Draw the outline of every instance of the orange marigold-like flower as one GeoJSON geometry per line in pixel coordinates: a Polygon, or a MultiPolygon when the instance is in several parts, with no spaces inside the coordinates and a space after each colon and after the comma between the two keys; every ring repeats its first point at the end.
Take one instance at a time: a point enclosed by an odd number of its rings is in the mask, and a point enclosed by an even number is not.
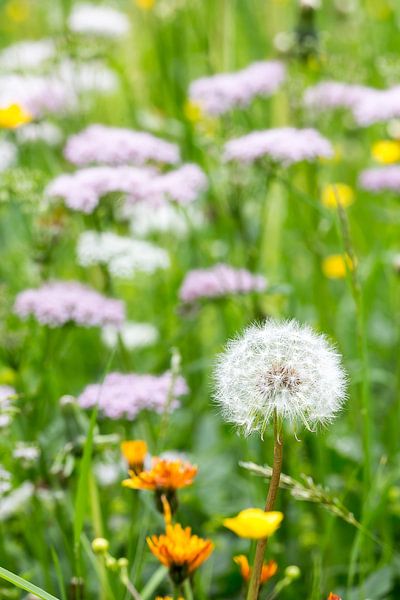
{"type": "Polygon", "coordinates": [[[154,536],[147,538],[147,542],[151,551],[163,565],[169,568],[170,577],[175,584],[179,585],[205,561],[209,557],[213,550],[213,543],[209,540],[201,538],[196,535],[192,535],[190,527],[183,528],[179,523],[174,525],[167,525],[166,529],[166,533],[159,536],[154,536]]]}
{"type": "Polygon", "coordinates": [[[142,440],[129,440],[121,443],[121,451],[131,470],[137,475],[143,471],[144,462],[148,451],[147,443],[142,440]]]}
{"type": "MultiPolygon", "coordinates": [[[[244,555],[236,555],[233,559],[235,563],[239,565],[242,577],[247,583],[250,579],[251,575],[251,569],[247,557],[244,555]]],[[[267,582],[270,578],[274,576],[278,569],[277,564],[274,560],[270,560],[268,563],[264,563],[262,569],[260,583],[261,585],[267,582]]]]}
{"type": "Polygon", "coordinates": [[[335,594],[331,592],[329,595],[328,600],[342,600],[341,597],[336,594],[335,594]]]}

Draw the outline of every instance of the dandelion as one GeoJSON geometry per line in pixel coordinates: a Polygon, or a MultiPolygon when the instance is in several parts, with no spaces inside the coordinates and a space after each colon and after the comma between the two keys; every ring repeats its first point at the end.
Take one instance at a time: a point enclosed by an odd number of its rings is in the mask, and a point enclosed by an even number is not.
{"type": "Polygon", "coordinates": [[[283,513],[276,511],[272,511],[266,512],[261,509],[255,508],[251,508],[241,511],[236,517],[224,519],[223,523],[225,527],[231,530],[240,537],[251,539],[261,539],[273,535],[280,525],[283,518],[283,513]]]}
{"type": "Polygon", "coordinates": [[[130,473],[131,477],[123,481],[122,485],[131,489],[154,491],[155,495],[156,506],[161,513],[164,513],[162,498],[164,496],[174,514],[178,506],[177,494],[177,490],[190,486],[197,474],[198,468],[190,463],[179,460],[169,460],[155,457],[152,462],[152,466],[150,470],[145,470],[137,474],[133,471],[130,473]]]}
{"type": "Polygon", "coordinates": [[[0,108],[0,128],[15,129],[30,122],[32,120],[32,116],[23,108],[17,104],[12,104],[5,108],[0,108]]]}
{"type": "Polygon", "coordinates": [[[189,94],[190,102],[199,106],[201,111],[210,115],[221,115],[236,107],[246,107],[257,96],[268,96],[272,94],[278,89],[285,79],[285,65],[279,61],[261,61],[252,64],[240,71],[233,73],[224,73],[202,78],[195,81],[190,85],[189,94]]]}
{"type": "Polygon", "coordinates": [[[354,268],[353,264],[349,256],[340,254],[334,254],[336,255],[331,255],[324,258],[322,264],[322,270],[325,276],[330,279],[341,279],[346,277],[348,271],[354,268]]]}
{"type": "Polygon", "coordinates": [[[390,140],[380,140],[372,145],[371,153],[373,157],[378,163],[385,164],[390,164],[398,162],[400,159],[400,144],[398,141],[390,140]]]}
{"type": "Polygon", "coordinates": [[[210,540],[201,538],[196,535],[192,535],[190,527],[183,528],[179,523],[174,525],[167,525],[165,534],[158,536],[147,537],[147,542],[150,549],[153,554],[162,564],[168,568],[171,579],[175,585],[179,586],[200,567],[202,563],[208,559],[213,550],[213,545],[210,540]]]}
{"type": "MultiPolygon", "coordinates": [[[[274,461],[265,508],[266,513],[273,511],[278,490],[282,465],[283,447],[282,421],[287,420],[293,423],[301,422],[308,428],[331,421],[341,409],[346,395],[346,378],[338,355],[323,336],[294,321],[279,322],[268,320],[261,324],[249,327],[242,335],[228,344],[226,350],[219,358],[215,372],[216,390],[215,397],[226,420],[233,423],[247,433],[258,431],[262,434],[272,418],[274,422],[274,461]]],[[[263,537],[258,542],[247,600],[257,600],[267,538],[263,537]]]]}
{"type": "Polygon", "coordinates": [[[135,475],[139,475],[143,470],[145,459],[147,455],[148,451],[147,443],[143,440],[131,440],[129,441],[125,441],[121,443],[121,451],[124,457],[128,464],[129,468],[135,475]]]}
{"type": "Polygon", "coordinates": [[[109,38],[116,38],[124,36],[129,32],[130,26],[129,21],[126,15],[112,8],[104,6],[99,6],[94,4],[84,3],[75,5],[68,19],[68,25],[71,31],[79,34],[92,35],[109,38]]]}
{"type": "Polygon", "coordinates": [[[354,192],[352,188],[348,185],[343,183],[336,183],[327,185],[323,188],[321,196],[321,200],[322,204],[328,208],[336,208],[339,202],[344,209],[351,205],[354,201],[354,192]]]}
{"type": "Polygon", "coordinates": [[[191,271],[186,275],[179,292],[180,301],[187,303],[193,302],[201,298],[214,298],[233,294],[257,292],[261,292],[265,290],[267,286],[267,281],[262,275],[255,275],[244,269],[235,269],[228,265],[224,264],[218,264],[213,267],[206,269],[196,269],[191,271]]]}
{"type": "MultiPolygon", "coordinates": [[[[247,557],[244,555],[236,555],[233,559],[236,564],[240,567],[241,576],[245,582],[249,582],[251,575],[251,569],[247,557]]],[[[267,563],[263,563],[260,580],[260,587],[264,584],[275,575],[278,569],[277,563],[273,560],[271,560],[267,563]]]]}
{"type": "Polygon", "coordinates": [[[288,127],[260,131],[255,131],[242,137],[231,140],[224,146],[224,157],[226,161],[237,161],[246,164],[251,163],[265,156],[276,162],[286,166],[303,161],[311,161],[321,158],[330,158],[333,154],[333,149],[330,142],[314,129],[299,129],[288,127]]]}

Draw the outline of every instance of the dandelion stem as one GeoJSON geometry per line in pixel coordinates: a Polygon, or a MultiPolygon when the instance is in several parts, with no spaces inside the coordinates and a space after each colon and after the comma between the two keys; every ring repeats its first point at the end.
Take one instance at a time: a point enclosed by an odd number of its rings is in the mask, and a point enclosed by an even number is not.
{"type": "MultiPolygon", "coordinates": [[[[265,512],[269,512],[273,509],[278,492],[282,465],[283,449],[283,442],[282,431],[279,424],[277,415],[275,411],[274,416],[274,457],[271,477],[268,492],[265,508],[265,512]]],[[[258,598],[260,583],[260,579],[264,558],[268,538],[259,539],[256,549],[255,557],[247,596],[247,600],[257,600],[258,598]]]]}

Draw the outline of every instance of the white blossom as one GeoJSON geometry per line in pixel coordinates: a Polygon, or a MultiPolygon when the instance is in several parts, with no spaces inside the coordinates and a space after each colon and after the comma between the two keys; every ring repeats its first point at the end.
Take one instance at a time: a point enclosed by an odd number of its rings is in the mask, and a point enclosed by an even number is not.
{"type": "Polygon", "coordinates": [[[84,3],[74,6],[73,10],[69,17],[68,23],[70,30],[75,33],[99,36],[111,38],[117,38],[125,35],[129,31],[130,27],[129,20],[125,14],[110,7],[96,5],[88,3],[84,3]]]}
{"type": "Polygon", "coordinates": [[[105,326],[102,330],[102,340],[105,345],[110,348],[116,347],[118,340],[118,335],[120,335],[124,346],[129,349],[141,348],[150,346],[157,342],[159,335],[157,328],[153,324],[147,323],[126,322],[119,328],[112,326],[105,326]]]}

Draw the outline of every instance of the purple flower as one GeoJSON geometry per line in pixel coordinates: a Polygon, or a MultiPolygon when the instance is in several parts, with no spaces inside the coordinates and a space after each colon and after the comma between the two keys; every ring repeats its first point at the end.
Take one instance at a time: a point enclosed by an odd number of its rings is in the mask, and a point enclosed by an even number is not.
{"type": "Polygon", "coordinates": [[[359,184],[361,188],[374,192],[377,192],[386,190],[400,193],[400,166],[392,165],[393,166],[378,167],[365,170],[359,175],[359,184]]]}
{"type": "Polygon", "coordinates": [[[0,107],[5,107],[15,103],[22,106],[35,117],[40,116],[44,113],[58,113],[75,106],[76,100],[74,95],[63,82],[56,77],[44,77],[40,76],[11,74],[0,76],[0,107]]]}
{"type": "Polygon", "coordinates": [[[314,129],[299,129],[286,127],[259,131],[255,131],[242,137],[229,141],[224,147],[224,157],[226,161],[235,160],[244,163],[250,163],[264,156],[268,156],[274,161],[287,165],[306,160],[310,161],[322,157],[328,158],[332,156],[333,150],[330,142],[314,129]]]}
{"type": "Polygon", "coordinates": [[[64,150],[65,158],[76,165],[82,166],[94,163],[102,163],[112,165],[120,165],[126,163],[132,163],[138,165],[142,165],[150,161],[159,163],[176,164],[180,159],[179,150],[176,145],[165,141],[146,132],[139,132],[129,129],[112,127],[96,124],[90,126],[79,133],[70,137],[64,150]]]}
{"type": "Polygon", "coordinates": [[[356,104],[353,111],[356,122],[360,125],[365,126],[378,122],[400,117],[400,85],[387,90],[372,90],[356,104]]]}
{"type": "Polygon", "coordinates": [[[185,380],[179,376],[174,383],[170,371],[158,376],[147,374],[128,374],[112,373],[106,376],[102,384],[92,384],[87,386],[77,399],[79,405],[83,408],[91,408],[97,405],[104,416],[113,419],[126,418],[133,421],[140,411],[147,409],[162,414],[168,407],[172,410],[179,406],[177,398],[187,393],[188,389],[185,380]]]}
{"type": "Polygon", "coordinates": [[[224,73],[201,78],[191,83],[189,90],[190,100],[199,104],[204,112],[213,115],[220,115],[230,110],[236,106],[243,107],[247,106],[255,96],[268,96],[274,93],[285,80],[285,66],[280,61],[264,61],[254,63],[242,70],[232,73],[224,73]]]}
{"type": "Polygon", "coordinates": [[[36,318],[39,323],[53,327],[59,327],[69,322],[86,327],[110,325],[121,326],[125,319],[125,311],[123,302],[105,297],[90,288],[75,281],[55,281],[44,285],[38,289],[28,289],[18,294],[14,306],[14,310],[17,315],[24,319],[32,315],[36,318]]]}
{"type": "Polygon", "coordinates": [[[371,93],[372,89],[364,86],[333,81],[326,81],[310,87],[306,90],[304,99],[306,106],[314,110],[321,111],[328,109],[344,108],[353,109],[361,101],[371,93]]]}
{"type": "Polygon", "coordinates": [[[213,298],[233,294],[254,292],[260,292],[266,290],[267,282],[263,276],[255,275],[244,269],[235,269],[228,265],[224,264],[218,264],[213,267],[206,269],[198,269],[190,271],[186,276],[181,287],[179,294],[180,299],[186,303],[192,302],[200,298],[213,298]]]}

